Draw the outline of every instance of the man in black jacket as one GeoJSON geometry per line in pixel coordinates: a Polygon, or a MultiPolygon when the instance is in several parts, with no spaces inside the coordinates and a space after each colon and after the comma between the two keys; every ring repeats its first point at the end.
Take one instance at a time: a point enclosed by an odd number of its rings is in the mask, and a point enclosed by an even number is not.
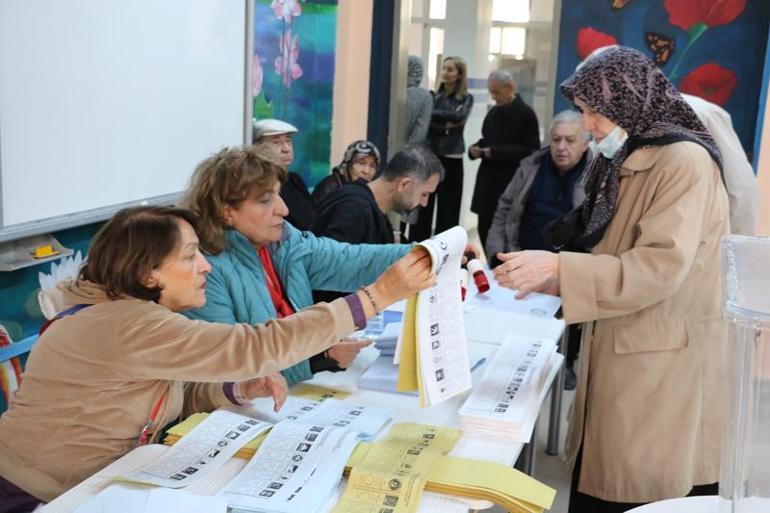
{"type": "Polygon", "coordinates": [[[438,159],[426,146],[410,146],[395,154],[379,176],[369,183],[361,180],[346,185],[326,195],[319,206],[319,215],[312,231],[317,235],[329,237],[342,242],[383,244],[394,242],[393,228],[386,216],[390,211],[405,214],[417,207],[426,205],[430,196],[444,176],[444,170],[438,159]]]}
{"type": "Polygon", "coordinates": [[[482,125],[482,138],[470,147],[468,152],[470,159],[482,158],[477,176],[470,210],[478,215],[478,229],[482,246],[486,248],[486,238],[492,223],[499,197],[505,189],[519,166],[521,160],[540,147],[538,120],[533,110],[517,95],[512,75],[506,70],[498,70],[491,73],[488,80],[489,92],[496,104],[488,112],[482,125]]]}

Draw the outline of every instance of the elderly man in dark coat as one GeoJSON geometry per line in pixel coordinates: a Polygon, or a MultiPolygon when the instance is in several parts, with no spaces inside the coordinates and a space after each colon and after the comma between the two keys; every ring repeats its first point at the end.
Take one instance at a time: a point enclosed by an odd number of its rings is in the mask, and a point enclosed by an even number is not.
{"type": "Polygon", "coordinates": [[[492,224],[496,207],[500,196],[507,186],[522,160],[540,147],[540,141],[538,121],[534,111],[517,94],[515,84],[510,73],[504,70],[498,70],[491,73],[488,79],[489,92],[496,104],[488,112],[482,125],[482,138],[470,147],[468,152],[470,159],[482,158],[477,177],[470,210],[478,215],[478,230],[482,245],[486,246],[487,233],[492,224]]]}

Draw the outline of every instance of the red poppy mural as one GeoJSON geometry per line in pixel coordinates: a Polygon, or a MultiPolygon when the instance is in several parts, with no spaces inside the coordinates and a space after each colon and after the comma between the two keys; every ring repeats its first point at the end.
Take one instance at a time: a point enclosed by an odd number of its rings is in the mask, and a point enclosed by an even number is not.
{"type": "MultiPolygon", "coordinates": [[[[684,92],[721,106],[728,111],[744,149],[749,150],[756,145],[757,123],[764,84],[763,77],[769,52],[770,0],[562,0],[557,80],[561,82],[574,73],[576,66],[598,47],[617,44],[641,50],[655,62],[677,88],[684,92]]],[[[554,106],[555,111],[569,107],[569,101],[557,94],[554,106]]]]}
{"type": "Polygon", "coordinates": [[[688,31],[695,26],[701,23],[709,27],[713,27],[730,23],[737,18],[746,7],[746,0],[665,0],[664,6],[668,13],[670,23],[688,31]]]}
{"type": "Polygon", "coordinates": [[[727,24],[733,22],[744,10],[746,6],[746,0],[665,0],[664,5],[669,15],[669,22],[687,31],[688,37],[688,42],[671,72],[670,77],[673,81],[679,78],[678,69],[688,51],[695,42],[706,32],[708,28],[727,24]]]}
{"type": "Polygon", "coordinates": [[[715,63],[708,63],[698,67],[693,70],[682,79],[680,83],[680,90],[685,93],[697,96],[723,107],[726,105],[737,84],[737,78],[734,72],[715,63]]]}
{"type": "Polygon", "coordinates": [[[619,44],[616,38],[610,35],[597,30],[591,27],[578,29],[577,40],[577,52],[580,60],[583,60],[595,50],[602,47],[619,44]]]}

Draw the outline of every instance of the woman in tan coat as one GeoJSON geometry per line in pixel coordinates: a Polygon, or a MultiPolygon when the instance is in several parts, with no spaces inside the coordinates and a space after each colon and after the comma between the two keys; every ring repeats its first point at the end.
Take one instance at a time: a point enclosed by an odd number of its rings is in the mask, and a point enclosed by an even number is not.
{"type": "Polygon", "coordinates": [[[587,171],[586,200],[581,209],[551,228],[548,234],[567,250],[557,254],[541,251],[526,251],[498,255],[505,263],[494,270],[500,284],[518,290],[521,297],[534,290],[562,295],[564,318],[570,323],[584,322],[578,384],[566,450],[568,459],[574,466],[570,513],[625,511],[644,503],[691,494],[716,494],[723,418],[727,327],[721,318],[720,237],[729,232],[727,196],[720,176],[721,158],[713,139],[662,72],[640,52],[618,46],[588,59],[560,88],[582,111],[584,127],[593,133],[599,153],[587,171]]]}
{"type": "Polygon", "coordinates": [[[356,329],[363,329],[367,316],[434,283],[428,255],[417,249],[388,268],[370,287],[330,303],[321,303],[289,317],[262,325],[208,323],[188,319],[178,313],[205,304],[206,275],[212,269],[199,250],[194,217],[189,211],[159,207],[142,207],[119,212],[95,237],[80,279],[61,286],[71,308],[45,330],[30,354],[21,385],[9,409],[0,419],[0,513],[21,513],[33,510],[39,501],[49,501],[139,445],[157,439],[161,428],[179,417],[233,403],[239,404],[261,395],[274,395],[277,409],[285,398],[285,382],[276,372],[325,349],[356,329]]]}

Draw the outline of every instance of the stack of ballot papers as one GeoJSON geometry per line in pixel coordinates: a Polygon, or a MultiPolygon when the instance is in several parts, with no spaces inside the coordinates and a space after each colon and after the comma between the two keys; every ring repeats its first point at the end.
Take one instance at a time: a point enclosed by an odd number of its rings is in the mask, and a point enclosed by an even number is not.
{"type": "Polygon", "coordinates": [[[438,279],[435,285],[408,299],[403,322],[403,328],[395,349],[394,362],[399,365],[397,390],[401,392],[419,391],[420,406],[431,406],[442,402],[471,388],[471,369],[468,356],[460,288],[461,261],[467,241],[467,234],[462,227],[457,226],[419,244],[427,250],[431,257],[433,271],[438,279]]]}
{"type": "MultiPolygon", "coordinates": [[[[289,396],[279,413],[274,412],[272,398],[257,398],[248,405],[230,407],[218,410],[212,414],[202,413],[193,414],[181,423],[174,426],[168,430],[164,443],[172,446],[187,438],[205,420],[212,416],[222,413],[232,413],[249,419],[265,431],[274,425],[283,422],[302,422],[331,427],[341,427],[358,432],[358,438],[367,440],[375,437],[390,420],[390,411],[381,407],[331,399],[319,401],[289,396]]],[[[247,443],[241,444],[235,452],[235,457],[251,458],[264,439],[264,436],[256,436],[247,443]]]]}
{"type": "Polygon", "coordinates": [[[498,349],[483,376],[459,411],[461,429],[465,432],[486,437],[497,438],[525,443],[529,441],[538,415],[542,398],[547,392],[547,384],[560,367],[563,356],[557,353],[555,340],[539,339],[515,336],[509,336],[498,349]]]}
{"type": "Polygon", "coordinates": [[[387,356],[393,358],[399,336],[403,328],[402,322],[394,322],[386,325],[381,333],[372,337],[376,349],[379,350],[380,356],[387,356]]]}
{"type": "Polygon", "coordinates": [[[256,453],[243,470],[217,494],[226,497],[232,511],[275,513],[312,512],[319,511],[337,491],[344,467],[359,441],[357,432],[339,427],[330,427],[302,422],[281,422],[272,429],[256,453]]]}
{"type": "MultiPolygon", "coordinates": [[[[413,492],[424,485],[424,490],[469,499],[489,500],[514,513],[540,513],[552,506],[555,491],[532,478],[508,466],[496,463],[446,456],[445,452],[451,447],[459,435],[458,431],[441,427],[410,424],[396,424],[384,439],[373,443],[361,442],[348,457],[343,474],[348,475],[363,462],[358,474],[394,475],[385,481],[383,490],[401,491],[397,493],[371,493],[382,505],[383,501],[392,502],[397,495],[400,502],[416,503],[413,492]],[[417,475],[412,473],[412,458],[424,459],[429,456],[432,463],[417,475]],[[439,454],[431,454],[434,440],[439,454]],[[389,456],[372,458],[377,454],[389,456]],[[406,486],[411,481],[416,487],[406,486]]],[[[299,445],[319,441],[304,439],[321,426],[296,422],[281,422],[281,426],[296,426],[292,431],[278,431],[274,441],[266,438],[258,450],[243,448],[234,456],[249,460],[265,446],[279,445],[264,454],[271,457],[249,466],[266,465],[266,471],[252,476],[253,468],[245,474],[237,476],[220,491],[228,498],[238,496],[238,502],[230,504],[243,511],[254,511],[249,504],[258,504],[262,511],[284,511],[280,509],[268,509],[266,499],[291,496],[277,493],[287,487],[286,482],[295,474],[302,472],[301,476],[313,476],[336,470],[338,461],[352,443],[350,435],[342,434],[346,430],[339,428],[332,434],[331,427],[327,432],[328,442],[316,449],[299,445]],[[295,459],[306,462],[306,469],[294,469],[295,459]],[[340,443],[334,445],[336,452],[319,454],[331,448],[335,440],[340,443]],[[331,464],[327,467],[318,467],[325,458],[331,464]],[[238,483],[239,478],[244,478],[247,483],[238,483]]],[[[316,487],[302,482],[296,505],[291,511],[319,511],[312,502],[305,510],[303,489],[319,493],[316,504],[329,503],[324,497],[338,487],[329,485],[335,476],[330,475],[316,487]]],[[[165,443],[172,445],[194,434],[195,428],[207,418],[207,414],[195,414],[170,430],[165,443]]],[[[349,498],[340,505],[355,506],[356,501],[349,498]]],[[[362,482],[356,478],[353,488],[361,487],[362,482]]],[[[350,511],[343,508],[335,509],[335,513],[350,511]]],[[[429,502],[447,505],[447,500],[429,502]]],[[[441,512],[446,513],[454,510],[448,507],[441,512]]],[[[269,508],[279,508],[274,503],[269,508]]]]}

